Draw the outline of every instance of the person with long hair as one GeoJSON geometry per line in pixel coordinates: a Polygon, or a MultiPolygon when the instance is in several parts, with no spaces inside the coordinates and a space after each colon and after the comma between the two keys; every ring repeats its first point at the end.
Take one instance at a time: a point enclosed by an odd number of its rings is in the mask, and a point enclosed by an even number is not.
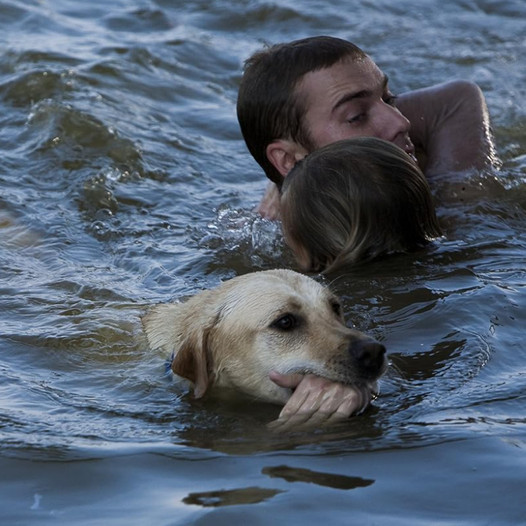
{"type": "Polygon", "coordinates": [[[297,163],[284,180],[281,195],[282,226],[285,239],[303,270],[313,272],[328,272],[347,266],[368,261],[390,253],[415,251],[441,235],[429,186],[424,175],[410,156],[394,144],[380,139],[363,137],[338,141],[316,150],[297,163]]]}

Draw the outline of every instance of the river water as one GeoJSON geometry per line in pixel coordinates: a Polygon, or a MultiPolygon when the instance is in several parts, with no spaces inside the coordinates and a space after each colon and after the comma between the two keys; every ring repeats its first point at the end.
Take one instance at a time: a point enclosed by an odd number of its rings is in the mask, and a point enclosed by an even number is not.
{"type": "Polygon", "coordinates": [[[526,4],[521,0],[455,0],[361,1],[165,0],[68,0],[0,0],[0,523],[8,525],[56,524],[101,525],[249,524],[472,525],[526,524],[526,94],[526,4]],[[420,254],[390,258],[329,279],[344,302],[348,322],[386,343],[392,365],[381,383],[381,395],[368,412],[334,429],[276,435],[265,428],[280,408],[244,400],[194,402],[165,372],[165,358],[147,350],[139,319],[149,305],[183,297],[248,271],[295,265],[282,243],[279,226],[255,217],[251,211],[265,189],[266,180],[244,146],[234,114],[243,61],[264,44],[324,33],[348,39],[363,47],[389,76],[394,93],[457,78],[477,81],[486,95],[502,165],[500,171],[432,182],[446,238],[420,254]]]}

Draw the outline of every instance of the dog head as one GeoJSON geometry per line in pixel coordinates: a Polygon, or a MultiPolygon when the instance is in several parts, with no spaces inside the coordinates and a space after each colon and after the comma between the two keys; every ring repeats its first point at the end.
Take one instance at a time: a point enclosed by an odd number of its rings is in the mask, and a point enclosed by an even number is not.
{"type": "Polygon", "coordinates": [[[283,374],[301,373],[318,375],[344,384],[373,384],[386,369],[385,347],[364,334],[346,327],[338,300],[330,290],[307,276],[288,270],[271,270],[247,274],[225,282],[217,288],[201,292],[184,303],[157,305],[143,318],[143,324],[150,346],[173,354],[172,371],[194,383],[194,395],[201,398],[211,385],[236,388],[263,400],[284,404],[290,396],[290,391],[274,384],[268,377],[271,369],[283,374]]]}

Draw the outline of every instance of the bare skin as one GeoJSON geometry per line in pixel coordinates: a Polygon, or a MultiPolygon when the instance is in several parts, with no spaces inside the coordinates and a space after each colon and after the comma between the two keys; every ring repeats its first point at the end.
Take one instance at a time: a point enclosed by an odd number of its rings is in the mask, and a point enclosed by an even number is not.
{"type": "MultiPolygon", "coordinates": [[[[484,168],[497,160],[491,134],[487,106],[481,90],[472,82],[454,81],[410,92],[394,97],[389,89],[387,78],[370,58],[358,61],[345,59],[328,68],[307,73],[296,87],[296,95],[306,101],[305,124],[315,149],[341,139],[364,136],[374,136],[394,143],[411,155],[416,155],[423,171],[430,180],[435,174],[484,168]]],[[[274,427],[284,429],[290,426],[329,423],[355,414],[370,402],[371,393],[364,393],[353,386],[338,385],[312,375],[270,376],[277,385],[295,388],[293,394],[282,411],[274,427]]],[[[289,139],[284,138],[273,141],[267,148],[267,157],[284,177],[300,159],[309,153],[305,147],[289,139]]],[[[272,220],[279,219],[279,190],[271,182],[257,210],[262,216],[272,220]]]]}
{"type": "Polygon", "coordinates": [[[282,410],[278,419],[270,423],[269,427],[276,431],[284,431],[294,429],[303,429],[314,428],[339,422],[346,419],[350,416],[362,412],[368,406],[372,398],[371,392],[365,387],[360,388],[353,386],[336,383],[314,375],[282,375],[272,371],[269,378],[282,387],[294,389],[294,393],[282,410]]]}
{"type": "Polygon", "coordinates": [[[432,180],[433,175],[446,173],[459,172],[471,169],[482,169],[499,163],[490,127],[490,117],[483,94],[479,87],[471,82],[461,81],[454,81],[414,91],[401,95],[397,100],[397,106],[409,119],[411,123],[410,135],[418,151],[422,153],[419,163],[428,179],[432,180]]]}
{"type": "MultiPolygon", "coordinates": [[[[488,111],[482,92],[475,84],[464,81],[454,81],[414,91],[395,97],[391,93],[385,76],[371,59],[360,61],[344,60],[328,68],[307,73],[296,87],[297,96],[306,100],[305,126],[309,130],[315,149],[341,139],[364,136],[373,136],[392,142],[410,154],[418,153],[420,165],[427,177],[431,179],[434,174],[465,170],[472,168],[480,169],[496,159],[490,128],[488,111]]],[[[288,139],[277,139],[267,146],[267,157],[285,178],[295,163],[309,153],[303,146],[288,139]]],[[[279,193],[276,186],[271,182],[257,210],[264,218],[279,219],[279,193]]]]}

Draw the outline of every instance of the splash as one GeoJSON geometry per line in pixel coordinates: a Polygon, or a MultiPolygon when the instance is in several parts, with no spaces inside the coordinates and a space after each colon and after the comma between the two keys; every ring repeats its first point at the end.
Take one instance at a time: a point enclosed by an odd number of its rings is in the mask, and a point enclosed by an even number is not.
{"type": "Polygon", "coordinates": [[[234,252],[243,255],[246,263],[257,267],[276,266],[276,261],[285,261],[285,247],[282,235],[280,223],[263,218],[256,213],[242,209],[234,209],[227,206],[223,206],[218,209],[216,218],[206,226],[205,230],[200,232],[199,246],[217,251],[218,257],[234,252]]]}

